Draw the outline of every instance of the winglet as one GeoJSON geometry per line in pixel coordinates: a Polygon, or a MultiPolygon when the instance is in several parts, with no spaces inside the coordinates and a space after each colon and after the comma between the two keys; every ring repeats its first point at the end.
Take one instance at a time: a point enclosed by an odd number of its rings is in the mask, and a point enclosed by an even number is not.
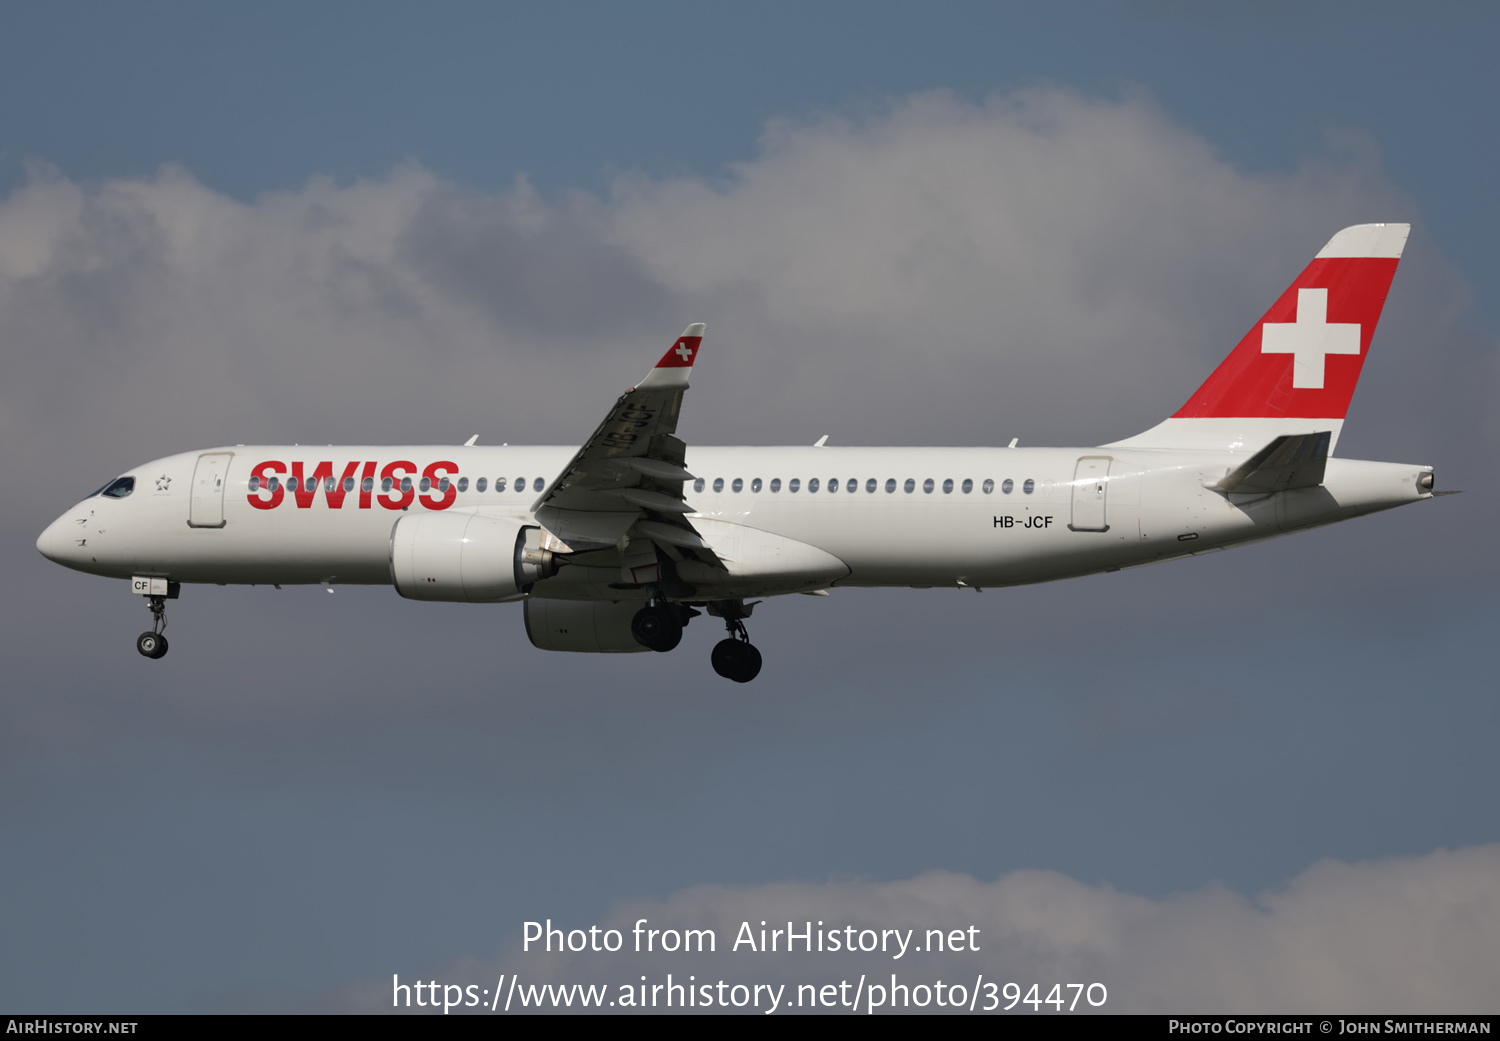
{"type": "Polygon", "coordinates": [[[706,327],[704,323],[694,323],[688,326],[647,377],[638,384],[637,388],[687,387],[692,366],[700,350],[706,327]]]}

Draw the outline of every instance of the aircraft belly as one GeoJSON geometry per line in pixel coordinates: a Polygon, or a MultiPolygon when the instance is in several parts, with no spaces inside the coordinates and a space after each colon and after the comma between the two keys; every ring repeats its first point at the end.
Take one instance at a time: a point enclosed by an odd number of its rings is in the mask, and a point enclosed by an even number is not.
{"type": "Polygon", "coordinates": [[[1064,509],[1036,499],[1030,506],[996,512],[997,503],[915,503],[885,510],[879,524],[803,526],[788,525],[781,533],[810,541],[847,563],[851,574],[835,583],[842,586],[995,586],[1026,583],[1128,565],[1148,554],[1140,540],[1139,509],[1131,504],[1111,508],[1109,531],[1077,532],[1067,529],[1064,509]]]}

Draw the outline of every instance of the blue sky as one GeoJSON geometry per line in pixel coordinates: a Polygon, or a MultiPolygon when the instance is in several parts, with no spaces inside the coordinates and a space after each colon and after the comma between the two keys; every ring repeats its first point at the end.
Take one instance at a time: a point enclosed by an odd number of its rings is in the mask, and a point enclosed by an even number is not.
{"type": "MultiPolygon", "coordinates": [[[[541,964],[517,951],[521,920],[625,921],[635,905],[684,923],[802,908],[889,923],[979,916],[1004,944],[987,972],[1097,971],[1125,1010],[1365,1010],[1394,993],[1402,1011],[1493,1011],[1494,990],[1463,975],[1500,955],[1494,692],[1486,640],[1497,622],[1487,466],[1496,446],[1497,145],[1489,130],[1496,17],[1480,5],[1078,5],[828,5],[557,5],[538,13],[479,5],[53,5],[7,10],[0,38],[0,430],[7,447],[6,563],[27,594],[9,599],[0,645],[9,678],[0,708],[0,1008],[19,1011],[378,1010],[391,973],[472,981],[541,964]],[[1098,443],[1146,427],[1180,403],[1337,227],[1382,218],[1415,224],[1340,452],[1430,463],[1462,496],[1226,554],[1058,585],[991,592],[855,591],[764,605],[754,618],[768,671],[745,691],[711,682],[698,643],[643,663],[558,658],[530,649],[514,610],[408,604],[387,590],[191,589],[174,609],[172,657],[146,664],[127,645],[146,613],[121,590],[39,559],[34,536],[79,495],[148,458],[223,442],[575,441],[686,320],[707,320],[710,339],[682,420],[689,443],[807,442],[831,430],[840,443],[1098,443]],[[1005,894],[1038,886],[1058,918],[1023,925],[1005,894]],[[1250,986],[1271,957],[1307,969],[1299,985],[1250,986]],[[904,904],[930,872],[949,873],[925,913],[904,904]],[[1397,954],[1420,932],[1436,952],[1417,973],[1397,954]],[[1218,952],[1222,979],[1186,971],[1200,949],[1218,952]],[[1153,953],[1126,965],[1096,955],[1112,944],[1153,953]],[[1459,906],[1474,927],[1444,927],[1459,906]]],[[[664,968],[624,960],[551,966],[561,980],[664,968]]]]}

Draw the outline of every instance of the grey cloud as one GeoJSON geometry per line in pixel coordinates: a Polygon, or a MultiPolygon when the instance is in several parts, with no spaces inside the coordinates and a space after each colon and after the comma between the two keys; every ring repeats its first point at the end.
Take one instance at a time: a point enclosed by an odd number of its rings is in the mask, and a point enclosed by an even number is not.
{"type": "Polygon", "coordinates": [[[1379,176],[1377,162],[1365,152],[1340,148],[1288,174],[1250,174],[1235,168],[1145,100],[1102,101],[1055,90],[1036,90],[971,104],[940,93],[899,100],[877,115],[783,124],[768,138],[763,156],[735,167],[726,180],[623,181],[617,189],[617,232],[666,283],[702,305],[734,343],[733,376],[755,381],[779,362],[776,384],[792,391],[774,402],[779,425],[814,410],[844,425],[851,440],[994,443],[1019,433],[1029,443],[1092,443],[1134,433],[1175,409],[1337,228],[1412,209],[1379,176]],[[913,400],[942,402],[943,419],[908,405],[913,400]]]}
{"type": "MultiPolygon", "coordinates": [[[[449,186],[416,165],[343,187],[323,180],[241,205],[168,168],[154,179],[81,186],[56,177],[37,179],[0,204],[0,336],[13,353],[5,416],[33,429],[63,418],[68,430],[101,431],[140,456],[195,443],[286,437],[300,441],[433,440],[475,423],[496,440],[574,441],[685,320],[709,321],[709,346],[684,421],[692,439],[707,443],[811,439],[829,431],[842,443],[1095,443],[1135,432],[1176,408],[1334,229],[1353,220],[1412,215],[1367,149],[1338,146],[1292,173],[1252,174],[1235,168],[1145,100],[1105,101],[1043,89],[972,104],[940,94],[905,99],[873,114],[778,125],[758,156],[718,179],[620,180],[611,199],[542,201],[523,183],[493,196],[449,186]],[[125,405],[145,394],[174,402],[170,427],[125,405]]],[[[1370,366],[1402,384],[1493,386],[1493,343],[1481,341],[1489,364],[1475,381],[1461,340],[1462,286],[1455,276],[1415,281],[1403,271],[1392,296],[1423,324],[1423,351],[1382,349],[1370,366]]],[[[1440,264],[1420,239],[1408,267],[1440,264]]]]}
{"type": "Polygon", "coordinates": [[[522,181],[511,198],[503,200],[449,188],[431,191],[403,235],[397,254],[429,283],[453,301],[476,308],[497,327],[522,334],[537,345],[562,349],[559,361],[572,358],[579,346],[596,345],[590,360],[598,360],[598,345],[614,345],[623,334],[655,330],[660,336],[677,318],[671,291],[648,276],[641,261],[608,239],[603,215],[577,195],[552,208],[541,204],[522,181]]]}

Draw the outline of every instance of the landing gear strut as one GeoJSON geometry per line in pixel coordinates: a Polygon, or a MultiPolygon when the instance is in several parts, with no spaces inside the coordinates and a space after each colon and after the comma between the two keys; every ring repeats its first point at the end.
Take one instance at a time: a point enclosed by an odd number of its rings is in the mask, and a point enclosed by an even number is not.
{"type": "Polygon", "coordinates": [[[165,607],[166,596],[152,595],[147,598],[153,617],[153,630],[140,634],[136,643],[138,652],[147,658],[158,659],[164,656],[168,650],[168,642],[163,632],[166,626],[165,607]]]}
{"type": "Polygon", "coordinates": [[[760,672],[762,665],[762,655],[750,642],[742,615],[737,611],[723,611],[726,628],[731,636],[716,644],[711,654],[711,662],[716,674],[739,683],[745,683],[754,679],[760,672]]]}

